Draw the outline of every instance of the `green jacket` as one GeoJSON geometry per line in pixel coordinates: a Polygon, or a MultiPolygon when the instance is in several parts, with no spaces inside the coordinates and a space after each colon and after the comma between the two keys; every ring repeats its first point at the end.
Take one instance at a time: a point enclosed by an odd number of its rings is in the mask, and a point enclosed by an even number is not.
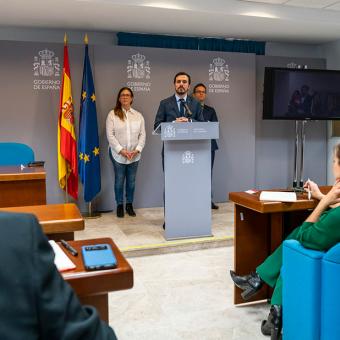
{"type": "Polygon", "coordinates": [[[299,241],[304,247],[324,251],[329,249],[339,242],[340,242],[340,206],[335,208],[327,210],[320,216],[319,221],[315,223],[309,222],[304,222],[298,229],[297,235],[293,238],[299,241]]]}
{"type": "MultiPolygon", "coordinates": [[[[326,251],[336,244],[340,242],[340,207],[337,207],[323,212],[318,221],[314,223],[310,222],[305,222],[300,226],[296,228],[288,235],[287,239],[293,239],[299,241],[304,247],[316,250],[326,251]]],[[[256,268],[256,271],[264,282],[274,288],[274,289],[271,301],[272,304],[282,305],[282,279],[280,273],[282,262],[282,245],[280,245],[263,263],[256,268]]]]}

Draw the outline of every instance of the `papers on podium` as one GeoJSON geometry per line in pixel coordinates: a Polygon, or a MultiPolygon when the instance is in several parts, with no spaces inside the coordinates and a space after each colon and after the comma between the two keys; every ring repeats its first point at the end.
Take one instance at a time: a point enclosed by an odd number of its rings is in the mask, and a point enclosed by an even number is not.
{"type": "Polygon", "coordinates": [[[76,266],[68,257],[61,248],[55,241],[51,240],[49,242],[55,254],[54,262],[58,270],[58,271],[62,272],[68,270],[77,268],[76,267],[76,266]]]}
{"type": "Polygon", "coordinates": [[[269,201],[288,202],[295,202],[297,201],[297,197],[295,192],[286,192],[266,191],[262,191],[260,195],[260,200],[263,201],[269,201]]]}

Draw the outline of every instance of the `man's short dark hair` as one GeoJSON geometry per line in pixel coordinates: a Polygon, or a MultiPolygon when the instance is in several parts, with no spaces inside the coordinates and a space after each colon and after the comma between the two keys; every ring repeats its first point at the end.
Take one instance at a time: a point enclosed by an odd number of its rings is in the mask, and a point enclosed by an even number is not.
{"type": "Polygon", "coordinates": [[[195,93],[197,88],[199,87],[203,87],[205,90],[206,92],[206,87],[203,83],[200,83],[196,84],[193,90],[193,93],[195,93]]]}
{"type": "Polygon", "coordinates": [[[183,75],[188,77],[188,82],[190,86],[191,82],[191,78],[190,75],[185,72],[179,72],[175,75],[174,80],[174,85],[176,82],[176,78],[179,76],[183,75]]]}

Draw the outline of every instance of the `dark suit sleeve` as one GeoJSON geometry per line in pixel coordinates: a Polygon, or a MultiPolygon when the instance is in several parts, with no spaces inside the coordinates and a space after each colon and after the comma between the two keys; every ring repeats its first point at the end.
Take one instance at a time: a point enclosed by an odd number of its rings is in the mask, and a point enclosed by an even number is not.
{"type": "Polygon", "coordinates": [[[218,122],[218,120],[216,112],[214,108],[210,108],[212,109],[211,118],[211,122],[218,122]]]}
{"type": "Polygon", "coordinates": [[[192,108],[192,112],[193,114],[192,121],[195,121],[204,122],[203,111],[201,106],[199,102],[196,100],[192,98],[192,104],[191,102],[192,108]]]}
{"type": "Polygon", "coordinates": [[[161,101],[155,118],[154,127],[154,131],[161,123],[166,121],[166,114],[165,105],[164,101],[161,101]]]}
{"type": "MultiPolygon", "coordinates": [[[[86,339],[101,340],[116,339],[114,332],[107,324],[100,320],[99,316],[95,308],[88,306],[82,306],[71,287],[66,283],[59,273],[54,264],[54,253],[45,236],[42,232],[37,220],[32,215],[31,219],[33,267],[35,271],[31,274],[34,278],[34,288],[36,300],[36,306],[31,306],[36,309],[38,314],[41,339],[50,339],[77,340],[86,339]]],[[[26,255],[31,257],[31,254],[26,255]]]]}

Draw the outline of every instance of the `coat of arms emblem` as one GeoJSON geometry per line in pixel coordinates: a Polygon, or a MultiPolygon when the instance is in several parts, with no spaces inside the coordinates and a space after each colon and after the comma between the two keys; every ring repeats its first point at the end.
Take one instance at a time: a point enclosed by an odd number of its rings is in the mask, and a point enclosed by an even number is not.
{"type": "Polygon", "coordinates": [[[52,76],[59,77],[60,75],[60,69],[59,58],[54,55],[56,54],[52,51],[47,49],[45,49],[38,52],[38,56],[34,56],[33,68],[34,76],[41,76],[48,77],[52,76]]]}
{"type": "Polygon", "coordinates": [[[151,70],[150,63],[146,58],[145,55],[143,55],[139,53],[136,54],[131,56],[131,59],[128,60],[127,70],[128,78],[143,79],[150,79],[151,70]]]}
{"type": "Polygon", "coordinates": [[[190,151],[185,151],[182,155],[182,164],[193,164],[194,162],[194,154],[190,151]]]}
{"type": "Polygon", "coordinates": [[[220,82],[225,81],[229,81],[229,71],[228,66],[223,58],[218,57],[218,58],[213,59],[213,61],[210,65],[209,70],[209,81],[216,81],[220,82]]]}
{"type": "Polygon", "coordinates": [[[176,130],[173,126],[169,125],[167,125],[164,130],[164,137],[169,138],[175,138],[176,136],[176,130]]]}

